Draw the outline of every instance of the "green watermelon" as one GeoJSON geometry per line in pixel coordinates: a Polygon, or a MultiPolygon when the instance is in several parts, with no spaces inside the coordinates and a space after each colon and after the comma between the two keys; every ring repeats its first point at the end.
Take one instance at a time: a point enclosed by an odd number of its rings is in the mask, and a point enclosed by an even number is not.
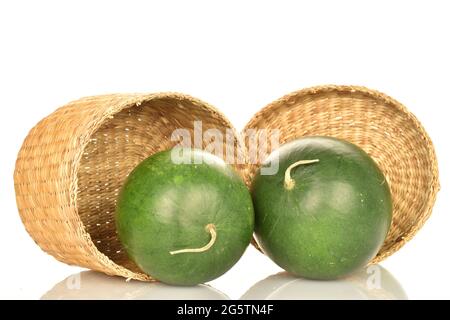
{"type": "Polygon", "coordinates": [[[257,172],[252,185],[252,194],[255,211],[255,230],[257,242],[265,253],[282,268],[295,275],[311,279],[333,279],[345,276],[367,264],[377,254],[383,243],[390,227],[392,216],[392,204],[389,186],[383,174],[371,157],[354,144],[334,138],[326,137],[305,137],[283,145],[269,156],[261,166],[273,166],[275,161],[279,161],[279,171],[273,175],[262,175],[261,171],[257,172]]]}
{"type": "Polygon", "coordinates": [[[116,223],[119,237],[130,258],[146,273],[163,282],[175,285],[194,285],[215,279],[230,269],[240,258],[249,244],[252,236],[254,225],[254,212],[250,193],[237,173],[220,158],[200,150],[184,148],[178,148],[173,152],[182,153],[187,163],[173,162],[171,149],[152,155],[137,166],[128,177],[119,195],[116,213],[116,223]]]}

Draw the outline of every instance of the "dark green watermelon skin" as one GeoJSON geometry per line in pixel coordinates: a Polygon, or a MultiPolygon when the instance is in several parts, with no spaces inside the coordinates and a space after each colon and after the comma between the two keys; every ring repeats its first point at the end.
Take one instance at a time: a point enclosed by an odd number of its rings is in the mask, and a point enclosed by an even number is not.
{"type": "Polygon", "coordinates": [[[199,150],[183,149],[192,157],[205,156],[209,163],[193,164],[176,164],[171,162],[171,150],[158,153],[140,163],[129,176],[120,193],[117,206],[116,223],[120,239],[130,257],[144,272],[165,283],[176,285],[194,285],[215,279],[231,268],[240,258],[250,242],[254,227],[254,213],[250,193],[241,179],[234,170],[219,158],[199,150]],[[216,226],[217,239],[212,248],[205,252],[171,255],[169,251],[202,247],[210,241],[211,235],[205,230],[205,226],[211,223],[216,226]]]}
{"type": "Polygon", "coordinates": [[[373,160],[360,148],[348,142],[328,137],[306,137],[285,144],[267,158],[263,166],[267,166],[279,154],[279,169],[276,175],[264,175],[256,174],[252,187],[252,193],[255,210],[255,232],[258,243],[266,254],[281,267],[292,274],[309,279],[333,279],[345,276],[365,265],[376,255],[383,243],[390,227],[392,216],[392,202],[389,187],[383,174],[373,160]],[[292,190],[285,190],[284,185],[284,174],[288,166],[296,161],[319,159],[318,163],[299,166],[292,170],[292,177],[296,183],[292,190]]]}

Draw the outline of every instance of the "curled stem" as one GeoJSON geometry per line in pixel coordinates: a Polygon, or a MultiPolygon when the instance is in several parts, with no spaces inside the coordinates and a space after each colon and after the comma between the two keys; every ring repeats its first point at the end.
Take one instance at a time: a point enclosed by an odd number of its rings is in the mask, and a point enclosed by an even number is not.
{"type": "Polygon", "coordinates": [[[204,246],[200,248],[190,248],[173,251],[170,251],[170,254],[173,255],[185,253],[199,253],[204,252],[210,249],[214,244],[216,242],[217,236],[216,228],[214,224],[210,224],[206,225],[205,230],[210,233],[211,237],[209,243],[204,246]]]}
{"type": "Polygon", "coordinates": [[[295,168],[300,165],[315,163],[319,162],[319,159],[316,159],[312,160],[301,160],[296,162],[292,164],[287,168],[285,172],[284,187],[288,190],[289,190],[293,189],[295,185],[295,181],[292,179],[291,174],[291,170],[295,168]]]}

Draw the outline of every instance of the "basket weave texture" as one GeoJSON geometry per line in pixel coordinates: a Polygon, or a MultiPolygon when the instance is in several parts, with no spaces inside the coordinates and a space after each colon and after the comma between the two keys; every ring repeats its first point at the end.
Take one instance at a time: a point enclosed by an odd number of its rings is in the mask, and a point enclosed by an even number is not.
{"type": "MultiPolygon", "coordinates": [[[[432,142],[417,118],[406,109],[402,104],[382,93],[362,87],[329,85],[310,88],[291,93],[271,103],[257,113],[246,126],[243,133],[250,129],[265,129],[271,132],[279,131],[281,144],[306,136],[332,136],[352,142],[366,151],[378,164],[389,182],[393,199],[393,219],[390,231],[381,249],[372,262],[378,262],[394,253],[416,234],[431,214],[439,187],[437,160],[432,142]]],[[[265,157],[258,153],[252,163],[257,163],[246,167],[244,175],[249,186],[256,170],[265,157]]],[[[257,137],[253,142],[266,141],[257,137]]],[[[248,139],[245,144],[250,147],[248,139]]],[[[255,130],[257,134],[263,131],[255,130]]],[[[254,240],[253,244],[258,247],[254,240]]]]}
{"type": "MultiPolygon", "coordinates": [[[[174,93],[153,94],[108,95],[89,97],[72,102],[56,111],[36,125],[27,136],[19,153],[14,174],[17,204],[24,225],[37,244],[45,251],[64,263],[85,267],[106,273],[141,280],[153,280],[150,276],[143,274],[127,256],[118,240],[115,227],[114,216],[117,194],[124,180],[134,167],[144,159],[157,152],[171,148],[178,143],[170,138],[176,128],[187,128],[193,137],[193,122],[201,119],[203,130],[213,129],[224,130],[233,128],[226,118],[211,106],[190,96],[174,93]]],[[[238,134],[234,131],[235,139],[225,141],[223,147],[244,153],[243,145],[237,140],[238,134]]]]}

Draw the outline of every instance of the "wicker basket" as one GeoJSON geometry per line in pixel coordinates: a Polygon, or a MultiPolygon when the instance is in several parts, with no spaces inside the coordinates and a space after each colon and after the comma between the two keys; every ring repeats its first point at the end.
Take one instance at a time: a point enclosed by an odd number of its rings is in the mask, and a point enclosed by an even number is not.
{"type": "MultiPolygon", "coordinates": [[[[395,252],[414,236],[430,215],[439,189],[437,160],[431,140],[418,120],[402,104],[383,94],[363,87],[347,86],[321,86],[302,90],[289,94],[271,103],[256,114],[244,129],[254,129],[279,130],[281,144],[303,136],[323,135],[341,138],[354,143],[364,149],[379,165],[389,181],[393,198],[394,211],[392,225],[385,243],[373,262],[378,262],[395,252]]],[[[247,166],[244,174],[249,185],[258,165],[247,166]]],[[[260,163],[263,159],[255,158],[252,163],[260,163]]]]}
{"type": "MultiPolygon", "coordinates": [[[[153,280],[142,273],[128,258],[117,238],[114,220],[114,211],[117,193],[129,172],[141,161],[153,153],[170,148],[178,142],[170,140],[173,129],[186,128],[192,132],[194,120],[202,120],[202,130],[212,128],[223,130],[232,127],[223,115],[204,102],[182,94],[163,93],[159,94],[106,95],[85,98],[68,104],[41,121],[28,135],[19,153],[14,174],[17,203],[21,218],[27,230],[41,248],[62,262],[101,271],[107,274],[142,280],[153,280]]],[[[236,152],[243,152],[243,146],[235,139],[224,146],[236,152]]]]}

